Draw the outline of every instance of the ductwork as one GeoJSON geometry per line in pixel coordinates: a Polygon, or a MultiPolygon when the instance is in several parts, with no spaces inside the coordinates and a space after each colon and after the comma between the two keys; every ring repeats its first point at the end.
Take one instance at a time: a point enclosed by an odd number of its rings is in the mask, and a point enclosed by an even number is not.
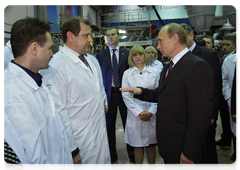
{"type": "Polygon", "coordinates": [[[216,5],[204,5],[206,6],[196,5],[197,6],[186,5],[186,7],[189,19],[191,23],[192,27],[194,27],[194,30],[200,32],[210,32],[210,29],[215,16],[216,5]]]}

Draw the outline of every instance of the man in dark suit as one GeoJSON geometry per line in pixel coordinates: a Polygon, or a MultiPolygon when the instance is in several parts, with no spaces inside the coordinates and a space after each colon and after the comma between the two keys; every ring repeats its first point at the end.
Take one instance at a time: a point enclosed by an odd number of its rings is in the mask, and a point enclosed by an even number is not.
{"type": "Polygon", "coordinates": [[[202,59],[192,54],[186,47],[186,32],[180,25],[173,23],[163,26],[158,37],[158,48],[164,56],[167,56],[171,58],[170,64],[163,69],[158,89],[151,90],[138,87],[140,88],[119,89],[123,92],[128,90],[136,95],[133,96],[139,99],[152,102],[158,102],[158,107],[156,119],[156,126],[158,147],[160,155],[163,157],[165,163],[197,163],[202,162],[201,157],[202,159],[201,153],[210,123],[213,99],[213,72],[210,66],[202,59]]]}
{"type": "MultiPolygon", "coordinates": [[[[111,157],[111,162],[114,163],[118,158],[116,148],[116,139],[115,128],[117,112],[117,106],[119,109],[121,116],[123,127],[125,129],[126,120],[127,116],[127,109],[123,101],[122,96],[119,90],[120,86],[121,87],[123,72],[129,68],[128,61],[129,50],[119,47],[119,43],[120,37],[119,31],[115,28],[111,28],[107,30],[107,38],[109,47],[102,51],[97,53],[96,57],[99,62],[102,72],[103,82],[107,96],[107,101],[109,110],[106,114],[107,127],[109,144],[111,157]],[[116,57],[116,62],[118,66],[114,65],[114,57],[116,57]]],[[[134,148],[127,144],[127,151],[131,162],[135,162],[134,155],[134,148]]]]}
{"type": "Polygon", "coordinates": [[[185,30],[187,34],[187,46],[190,51],[195,55],[205,60],[212,68],[214,76],[213,75],[214,81],[214,101],[212,111],[211,123],[209,127],[208,133],[205,144],[205,153],[206,157],[205,159],[206,163],[214,163],[214,164],[218,163],[218,159],[217,154],[215,139],[216,131],[216,122],[218,115],[218,110],[220,105],[222,90],[222,83],[221,68],[219,60],[218,55],[214,50],[211,50],[207,48],[202,47],[198,45],[194,42],[194,34],[193,30],[189,25],[185,24],[180,24],[185,30]]]}

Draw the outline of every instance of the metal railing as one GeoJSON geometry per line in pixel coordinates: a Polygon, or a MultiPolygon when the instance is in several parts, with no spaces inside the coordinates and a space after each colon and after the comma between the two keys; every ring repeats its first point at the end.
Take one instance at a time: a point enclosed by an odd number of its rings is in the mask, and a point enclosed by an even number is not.
{"type": "Polygon", "coordinates": [[[102,14],[101,17],[102,18],[101,21],[101,27],[106,27],[104,28],[111,27],[114,23],[114,26],[120,27],[123,26],[128,26],[143,25],[147,23],[151,24],[150,23],[150,11],[144,11],[142,12],[128,12],[114,13],[102,14]],[[148,14],[144,15],[148,17],[143,17],[143,14],[143,13],[147,13],[148,14]]]}

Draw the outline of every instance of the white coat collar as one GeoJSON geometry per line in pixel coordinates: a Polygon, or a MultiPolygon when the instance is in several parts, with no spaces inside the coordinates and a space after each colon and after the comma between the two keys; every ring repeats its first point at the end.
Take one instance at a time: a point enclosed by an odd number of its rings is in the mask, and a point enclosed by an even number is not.
{"type": "Polygon", "coordinates": [[[10,50],[12,50],[10,40],[6,43],[6,45],[10,50]]]}
{"type": "MultiPolygon", "coordinates": [[[[63,48],[62,46],[59,47],[59,51],[63,52],[67,57],[75,63],[79,63],[81,66],[82,67],[88,71],[91,72],[91,71],[79,58],[79,56],[80,54],[73,50],[68,47],[64,44],[63,48]]],[[[85,54],[86,59],[89,63],[89,60],[87,58],[87,54],[85,54]]],[[[92,69],[93,69],[91,66],[90,62],[89,64],[92,69]]],[[[94,70],[93,71],[94,73],[94,70]]]]}
{"type": "Polygon", "coordinates": [[[10,72],[13,74],[22,81],[24,82],[35,90],[37,90],[39,87],[36,83],[34,79],[30,76],[21,68],[15,64],[14,64],[10,62],[8,68],[7,68],[9,71],[10,72]]]}
{"type": "Polygon", "coordinates": [[[81,54],[79,54],[73,50],[68,47],[64,44],[63,48],[62,46],[59,47],[59,51],[64,52],[62,53],[66,54],[66,56],[70,59],[75,63],[76,63],[80,62],[79,55],[81,54]]]}
{"type": "Polygon", "coordinates": [[[151,67],[146,67],[146,65],[145,65],[142,71],[141,71],[136,67],[135,66],[129,69],[129,75],[140,74],[140,72],[149,72],[150,73],[153,71],[149,68],[151,67]]]}
{"type": "Polygon", "coordinates": [[[158,65],[159,63],[160,62],[156,59],[155,61],[154,59],[154,63],[153,61],[152,66],[154,65],[158,65]]]}
{"type": "Polygon", "coordinates": [[[232,52],[234,53],[229,54],[225,60],[232,62],[231,61],[234,63],[236,63],[236,53],[232,52]]]}

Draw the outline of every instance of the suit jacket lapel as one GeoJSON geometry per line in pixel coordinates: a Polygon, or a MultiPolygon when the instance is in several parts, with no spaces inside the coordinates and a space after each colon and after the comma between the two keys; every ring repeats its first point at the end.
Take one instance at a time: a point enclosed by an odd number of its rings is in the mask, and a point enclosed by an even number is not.
{"type": "Polygon", "coordinates": [[[159,91],[167,84],[169,80],[175,76],[185,65],[187,60],[190,58],[191,53],[190,51],[186,53],[176,64],[171,70],[171,72],[166,76],[168,77],[165,77],[167,69],[168,69],[168,65],[166,68],[165,66],[164,72],[161,77],[162,77],[161,80],[159,88],[159,91]]]}
{"type": "Polygon", "coordinates": [[[106,62],[107,60],[107,62],[111,68],[112,66],[111,61],[111,57],[110,52],[108,46],[107,49],[106,49],[104,54],[105,60],[106,62]]]}
{"type": "Polygon", "coordinates": [[[161,74],[159,82],[159,87],[161,85],[165,78],[165,77],[169,64],[165,66],[162,71],[161,74]]]}
{"type": "Polygon", "coordinates": [[[119,68],[122,62],[123,58],[122,56],[124,56],[124,52],[122,48],[120,46],[119,49],[119,68]]]}

